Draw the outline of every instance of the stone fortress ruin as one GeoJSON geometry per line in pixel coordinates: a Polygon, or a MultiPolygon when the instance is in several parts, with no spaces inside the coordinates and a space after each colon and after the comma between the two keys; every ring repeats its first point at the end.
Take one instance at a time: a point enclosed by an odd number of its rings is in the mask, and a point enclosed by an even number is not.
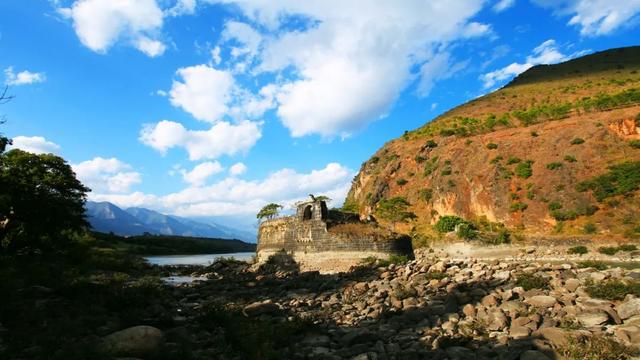
{"type": "Polygon", "coordinates": [[[297,203],[295,215],[287,216],[263,221],[259,228],[258,236],[257,255],[259,264],[265,261],[272,255],[284,251],[293,257],[303,270],[318,270],[322,272],[346,271],[352,266],[359,264],[363,259],[372,257],[385,259],[392,255],[398,255],[413,256],[411,240],[408,236],[394,233],[380,228],[374,223],[365,223],[360,221],[356,215],[328,209],[325,201],[316,198],[312,196],[310,200],[297,203]]]}

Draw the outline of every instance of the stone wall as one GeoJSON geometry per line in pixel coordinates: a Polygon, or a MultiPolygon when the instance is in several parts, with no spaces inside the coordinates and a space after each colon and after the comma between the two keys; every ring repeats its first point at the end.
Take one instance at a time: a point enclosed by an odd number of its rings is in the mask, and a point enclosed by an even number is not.
{"type": "Polygon", "coordinates": [[[412,256],[411,238],[399,234],[397,238],[383,239],[377,239],[366,237],[353,237],[330,233],[327,229],[327,223],[319,217],[315,217],[305,220],[301,220],[301,213],[293,216],[264,221],[259,228],[257,252],[259,261],[264,261],[273,253],[284,250],[293,256],[307,270],[319,270],[325,272],[330,272],[337,269],[344,270],[344,266],[357,264],[360,260],[371,256],[379,258],[386,258],[392,255],[405,255],[412,256]]]}

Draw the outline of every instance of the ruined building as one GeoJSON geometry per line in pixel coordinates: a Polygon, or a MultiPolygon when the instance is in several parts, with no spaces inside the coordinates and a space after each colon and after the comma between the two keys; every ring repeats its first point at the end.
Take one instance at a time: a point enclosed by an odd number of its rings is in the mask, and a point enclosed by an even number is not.
{"type": "Polygon", "coordinates": [[[403,255],[412,256],[411,240],[408,236],[396,234],[373,225],[360,222],[357,218],[335,210],[328,210],[325,202],[312,197],[310,200],[298,203],[295,215],[272,219],[262,222],[259,229],[257,250],[259,262],[265,261],[270,255],[283,250],[294,257],[303,270],[319,270],[323,272],[330,272],[347,270],[351,266],[356,265],[365,258],[372,257],[384,259],[392,255],[403,255]]]}

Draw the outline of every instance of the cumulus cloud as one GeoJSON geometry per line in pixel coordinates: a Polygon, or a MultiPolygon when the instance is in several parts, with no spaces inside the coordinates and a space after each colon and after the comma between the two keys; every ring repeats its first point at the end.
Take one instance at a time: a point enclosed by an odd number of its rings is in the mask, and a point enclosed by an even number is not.
{"type": "Polygon", "coordinates": [[[233,155],[237,153],[245,152],[252,148],[261,136],[260,123],[248,121],[241,121],[235,124],[224,121],[217,122],[208,130],[188,130],[182,124],[172,121],[164,120],[154,124],[146,124],[141,131],[139,139],[142,143],[155,149],[164,155],[170,149],[176,147],[182,147],[188,152],[190,160],[195,161],[203,159],[214,159],[224,155],[233,155]]]}
{"type": "Polygon", "coordinates": [[[163,12],[155,0],[77,0],[69,8],[58,8],[58,12],[73,22],[74,29],[82,44],[94,51],[100,53],[106,53],[117,41],[123,41],[152,57],[160,55],[165,51],[165,46],[157,38],[163,24],[163,12]]]}
{"type": "Polygon", "coordinates": [[[387,114],[400,93],[417,78],[424,77],[430,79],[421,82],[424,94],[428,83],[439,80],[435,74],[415,71],[441,53],[453,42],[490,34],[492,29],[488,25],[469,21],[482,8],[483,0],[463,1],[459,0],[409,1],[398,2],[372,1],[363,6],[353,1],[286,1],[208,0],[236,5],[248,19],[246,24],[236,21],[227,23],[224,32],[225,45],[232,46],[230,53],[243,59],[238,59],[234,71],[245,71],[250,74],[275,74],[277,89],[275,99],[276,114],[293,137],[318,134],[324,137],[348,136],[387,114]],[[294,17],[300,25],[293,28],[286,23],[294,17]],[[231,38],[241,45],[227,44],[231,38]],[[247,63],[244,57],[255,58],[247,63]]]}
{"type": "Polygon", "coordinates": [[[504,11],[510,8],[515,4],[515,0],[499,0],[493,5],[492,9],[494,12],[499,13],[504,11]]]}
{"type": "Polygon", "coordinates": [[[229,72],[215,69],[207,65],[198,65],[179,69],[176,74],[182,79],[174,81],[170,93],[170,101],[174,106],[179,107],[188,112],[197,119],[209,122],[214,122],[221,119],[227,112],[228,108],[227,104],[231,101],[231,94],[233,90],[235,82],[233,77],[229,72]]]}
{"type": "Polygon", "coordinates": [[[249,181],[233,177],[226,178],[208,186],[192,186],[181,191],[163,196],[159,196],[135,192],[131,194],[90,194],[91,199],[99,201],[109,201],[123,207],[142,206],[182,216],[214,216],[229,215],[254,216],[264,204],[272,202],[279,203],[290,209],[295,202],[307,198],[309,193],[326,195],[333,199],[336,206],[340,206],[348,191],[354,172],[339,163],[330,163],[323,168],[305,173],[301,173],[291,169],[282,169],[272,173],[264,179],[249,181]]]}
{"type": "Polygon", "coordinates": [[[519,63],[515,62],[510,64],[503,68],[490,72],[484,74],[480,76],[485,89],[490,88],[498,83],[512,78],[536,65],[543,64],[552,64],[568,60],[574,57],[584,54],[584,52],[579,52],[568,55],[563,54],[558,47],[557,43],[553,39],[549,39],[533,49],[532,54],[527,57],[525,63],[519,63]]]}
{"type": "Polygon", "coordinates": [[[626,0],[622,1],[600,0],[534,0],[534,2],[544,7],[552,8],[558,16],[570,16],[569,25],[579,26],[581,35],[586,36],[597,36],[610,34],[629,23],[636,17],[640,11],[640,0],[626,0]]]}
{"type": "Polygon", "coordinates": [[[173,16],[190,15],[195,13],[196,8],[197,4],[196,0],[177,0],[176,4],[173,7],[166,11],[166,15],[173,16]]]}
{"type": "Polygon", "coordinates": [[[452,62],[450,54],[446,52],[443,52],[436,55],[428,61],[423,64],[420,69],[420,80],[417,89],[418,96],[425,97],[429,95],[433,87],[437,81],[449,78],[468,66],[470,60],[453,63],[452,62]]]}
{"type": "Polygon", "coordinates": [[[4,70],[5,77],[5,81],[6,85],[15,86],[20,85],[24,85],[44,82],[46,79],[45,73],[31,72],[26,70],[16,73],[14,72],[13,67],[9,67],[4,70]]]}
{"type": "Polygon", "coordinates": [[[217,161],[214,162],[205,162],[197,165],[190,171],[182,170],[182,174],[184,181],[194,186],[202,186],[210,176],[222,172],[224,169],[221,164],[217,161]]]}
{"type": "Polygon", "coordinates": [[[229,174],[232,176],[238,176],[243,174],[247,171],[247,167],[244,163],[240,162],[231,166],[229,170],[229,174]]]}
{"type": "Polygon", "coordinates": [[[24,136],[17,136],[12,139],[13,144],[8,148],[13,149],[18,149],[29,152],[37,154],[57,153],[60,149],[59,145],[53,142],[47,140],[43,137],[39,136],[34,136],[30,137],[24,136]]]}
{"type": "Polygon", "coordinates": [[[131,170],[131,166],[115,158],[106,159],[101,157],[95,157],[94,159],[85,161],[78,164],[73,164],[72,167],[78,178],[87,186],[96,192],[119,193],[129,192],[132,186],[141,182],[141,174],[131,170]]]}

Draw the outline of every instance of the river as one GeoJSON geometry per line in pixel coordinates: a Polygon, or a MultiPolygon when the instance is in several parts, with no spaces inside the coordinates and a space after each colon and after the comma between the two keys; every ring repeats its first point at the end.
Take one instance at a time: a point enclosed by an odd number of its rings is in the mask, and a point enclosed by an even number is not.
{"type": "Polygon", "coordinates": [[[154,256],[147,256],[143,257],[151,264],[160,265],[209,265],[217,259],[224,257],[225,258],[233,258],[240,261],[251,261],[253,256],[255,256],[255,252],[243,252],[239,253],[215,254],[178,255],[154,256]]]}

